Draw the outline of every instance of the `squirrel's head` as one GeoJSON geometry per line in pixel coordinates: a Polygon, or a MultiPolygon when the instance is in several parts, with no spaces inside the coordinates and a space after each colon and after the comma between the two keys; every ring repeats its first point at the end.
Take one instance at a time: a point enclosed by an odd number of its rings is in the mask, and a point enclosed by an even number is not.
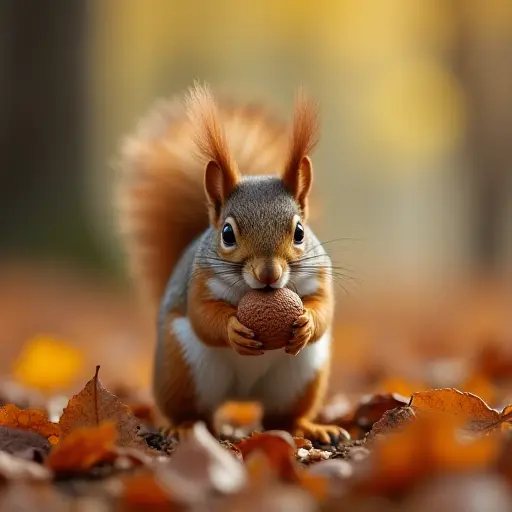
{"type": "Polygon", "coordinates": [[[204,183],[211,223],[216,232],[216,252],[222,260],[238,266],[243,280],[252,288],[285,287],[289,279],[290,264],[297,261],[311,245],[306,227],[308,196],[312,185],[313,169],[309,154],[317,142],[318,120],[315,105],[300,91],[297,97],[291,130],[289,146],[284,165],[277,176],[258,176],[242,177],[230,152],[213,99],[207,87],[195,86],[189,101],[189,112],[198,125],[197,146],[207,160],[204,183]]]}
{"type": "Polygon", "coordinates": [[[286,285],[289,278],[289,263],[296,261],[303,255],[307,242],[307,233],[305,227],[304,210],[286,187],[282,180],[276,177],[245,177],[234,189],[223,204],[216,228],[218,234],[216,242],[218,255],[225,261],[241,265],[242,277],[251,288],[263,288],[267,286],[278,288],[286,285]]]}

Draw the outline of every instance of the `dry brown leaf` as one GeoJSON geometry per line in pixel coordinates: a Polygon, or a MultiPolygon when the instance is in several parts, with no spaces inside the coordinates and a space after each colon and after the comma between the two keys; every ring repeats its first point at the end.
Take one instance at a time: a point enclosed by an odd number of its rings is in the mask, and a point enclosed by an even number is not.
{"type": "Polygon", "coordinates": [[[354,421],[361,429],[369,430],[376,422],[380,420],[386,411],[407,405],[409,400],[403,396],[396,393],[391,393],[389,394],[382,394],[370,395],[362,399],[354,414],[354,421]]]}
{"type": "Polygon", "coordinates": [[[210,433],[203,423],[196,423],[193,427],[191,433],[181,441],[172,457],[166,460],[156,463],[154,467],[156,476],[159,481],[173,501],[189,505],[193,504],[206,503],[210,496],[215,493],[228,494],[236,493],[247,484],[247,473],[243,464],[226,449],[222,447],[210,433]]]}
{"type": "Polygon", "coordinates": [[[501,412],[491,408],[479,397],[470,393],[465,393],[453,388],[435,389],[423,392],[414,393],[411,399],[410,405],[415,411],[419,411],[425,413],[440,413],[462,418],[466,421],[468,430],[475,433],[482,432],[486,432],[500,427],[502,423],[511,421],[510,415],[507,407],[501,412]]]}
{"type": "Polygon", "coordinates": [[[139,423],[130,411],[129,407],[119,401],[117,397],[105,389],[98,378],[99,366],[94,377],[89,381],[81,392],[71,398],[60,419],[60,427],[62,438],[66,438],[75,430],[82,427],[98,427],[102,422],[111,421],[116,425],[117,433],[117,446],[137,448],[147,453],[152,453],[147,444],[137,433],[139,423]]]}
{"type": "Polygon", "coordinates": [[[36,432],[47,438],[52,445],[58,443],[60,432],[59,425],[49,421],[45,412],[37,409],[30,409],[22,410],[11,403],[0,408],[0,425],[14,428],[36,432]]]}
{"type": "Polygon", "coordinates": [[[58,473],[81,473],[86,472],[96,465],[101,462],[113,460],[116,456],[115,450],[116,446],[116,427],[112,422],[103,424],[98,427],[83,427],[75,429],[71,434],[63,439],[50,453],[45,462],[47,467],[58,473]]]}
{"type": "Polygon", "coordinates": [[[416,417],[413,409],[407,406],[386,411],[380,420],[374,424],[366,439],[368,441],[372,440],[375,436],[400,431],[408,424],[413,421],[416,417]]]}
{"type": "Polygon", "coordinates": [[[296,450],[295,445],[291,436],[282,435],[278,432],[269,431],[264,433],[257,433],[239,442],[236,446],[242,454],[244,460],[252,453],[256,451],[261,451],[269,458],[270,465],[277,475],[287,481],[297,481],[297,467],[294,462],[293,458],[296,450]]]}

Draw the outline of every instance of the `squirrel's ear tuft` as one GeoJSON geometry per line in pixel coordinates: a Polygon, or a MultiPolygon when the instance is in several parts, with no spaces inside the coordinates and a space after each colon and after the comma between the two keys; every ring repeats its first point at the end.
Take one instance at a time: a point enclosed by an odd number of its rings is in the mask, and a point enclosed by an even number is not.
{"type": "Polygon", "coordinates": [[[210,215],[212,223],[216,224],[222,205],[240,179],[237,166],[231,154],[225,133],[220,120],[218,110],[208,85],[201,85],[197,82],[189,90],[185,100],[186,107],[189,118],[196,129],[195,142],[201,156],[207,163],[205,173],[205,188],[210,208],[210,215]]]}
{"type": "Polygon", "coordinates": [[[226,199],[231,193],[238,182],[238,177],[232,175],[220,166],[217,162],[212,160],[207,165],[205,171],[205,177],[204,184],[210,212],[210,222],[216,227],[221,211],[221,209],[224,204],[226,199]]]}
{"type": "Polygon", "coordinates": [[[283,184],[290,192],[294,197],[305,214],[307,203],[307,197],[311,187],[313,175],[312,163],[308,155],[316,145],[318,140],[319,125],[317,107],[306,95],[302,89],[299,89],[296,97],[289,150],[285,168],[282,177],[283,184]]]}

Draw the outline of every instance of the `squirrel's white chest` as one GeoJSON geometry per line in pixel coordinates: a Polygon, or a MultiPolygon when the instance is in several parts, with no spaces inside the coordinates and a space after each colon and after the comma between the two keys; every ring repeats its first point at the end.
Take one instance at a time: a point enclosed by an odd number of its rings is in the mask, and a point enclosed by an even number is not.
{"type": "Polygon", "coordinates": [[[184,358],[193,376],[198,405],[201,410],[211,412],[225,401],[231,399],[251,399],[260,401],[268,412],[286,411],[304,391],[308,384],[328,361],[330,349],[330,337],[329,333],[314,344],[307,347],[295,357],[280,350],[269,351],[260,356],[240,356],[229,348],[215,348],[204,345],[196,336],[187,317],[182,317],[174,320],[171,327],[182,349],[184,358]]]}

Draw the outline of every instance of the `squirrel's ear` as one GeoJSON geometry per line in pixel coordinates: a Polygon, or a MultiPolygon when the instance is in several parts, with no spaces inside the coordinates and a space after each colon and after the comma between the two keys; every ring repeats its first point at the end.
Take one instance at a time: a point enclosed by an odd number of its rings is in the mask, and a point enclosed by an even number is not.
{"type": "Polygon", "coordinates": [[[220,215],[221,209],[228,197],[238,183],[239,179],[238,174],[229,169],[223,168],[217,162],[212,160],[207,165],[205,171],[205,177],[204,181],[206,194],[208,201],[210,213],[210,219],[213,225],[217,224],[220,215]]]}
{"type": "Polygon", "coordinates": [[[283,174],[282,179],[284,185],[294,197],[305,215],[307,207],[307,199],[313,180],[313,171],[311,159],[307,156],[304,156],[300,161],[298,168],[294,170],[289,169],[283,174]]]}
{"type": "Polygon", "coordinates": [[[305,216],[306,210],[307,197],[311,187],[313,175],[312,163],[308,156],[315,146],[318,140],[319,125],[318,114],[316,105],[311,99],[307,97],[303,89],[299,89],[296,98],[293,118],[288,156],[282,177],[282,182],[298,203],[305,216]]]}

